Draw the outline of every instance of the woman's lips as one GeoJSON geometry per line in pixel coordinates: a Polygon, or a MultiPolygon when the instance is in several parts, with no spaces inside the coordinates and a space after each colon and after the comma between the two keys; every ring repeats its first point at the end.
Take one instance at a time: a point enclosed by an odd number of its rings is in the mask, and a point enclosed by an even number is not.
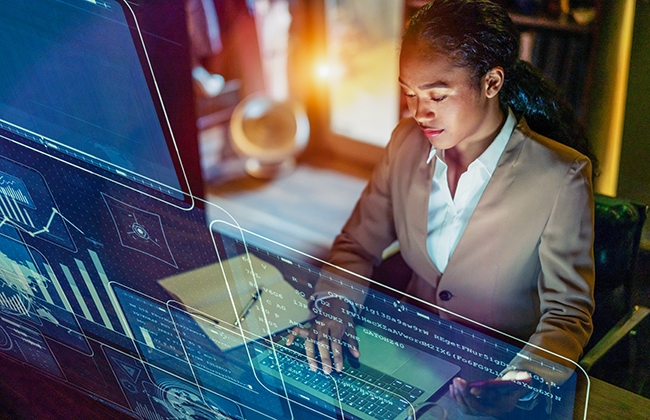
{"type": "Polygon", "coordinates": [[[429,138],[433,138],[436,137],[441,134],[444,130],[440,129],[422,128],[422,130],[425,136],[429,138]]]}

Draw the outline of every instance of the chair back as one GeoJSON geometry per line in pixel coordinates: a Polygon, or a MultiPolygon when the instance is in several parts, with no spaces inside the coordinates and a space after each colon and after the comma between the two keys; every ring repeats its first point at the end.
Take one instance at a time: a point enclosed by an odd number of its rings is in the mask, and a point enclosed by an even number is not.
{"type": "MultiPolygon", "coordinates": [[[[595,292],[598,298],[623,286],[629,286],[631,281],[639,249],[642,231],[647,215],[647,206],[624,199],[595,194],[595,224],[594,253],[596,277],[595,292]]],[[[626,306],[629,306],[630,302],[626,302],[626,306]]]]}
{"type": "Polygon", "coordinates": [[[647,205],[640,204],[633,201],[621,198],[595,194],[594,258],[595,264],[595,297],[596,307],[594,315],[594,331],[588,348],[595,343],[627,312],[632,308],[632,299],[634,271],[640,244],[642,231],[647,215],[647,205]]]}

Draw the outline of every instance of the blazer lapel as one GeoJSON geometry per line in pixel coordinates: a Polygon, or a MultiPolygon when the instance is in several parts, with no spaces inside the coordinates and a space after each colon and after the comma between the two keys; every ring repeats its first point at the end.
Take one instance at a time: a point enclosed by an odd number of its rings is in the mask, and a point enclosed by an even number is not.
{"type": "Polygon", "coordinates": [[[502,207],[509,187],[515,179],[517,171],[517,162],[526,137],[523,133],[529,129],[523,117],[516,127],[511,136],[493,174],[486,187],[457,245],[450,258],[445,274],[453,270],[456,264],[462,264],[472,252],[473,245],[479,241],[485,240],[485,230],[482,225],[489,222],[489,217],[485,217],[502,207]]]}
{"type": "Polygon", "coordinates": [[[409,216],[411,219],[412,229],[409,229],[409,234],[412,235],[412,246],[417,249],[417,253],[408,253],[415,256],[414,261],[409,261],[415,271],[425,275],[428,278],[432,276],[424,274],[429,273],[433,275],[433,279],[441,276],[440,270],[435,265],[431,259],[428,252],[426,243],[428,230],[428,209],[436,158],[434,157],[432,161],[428,164],[424,158],[419,162],[417,173],[418,179],[413,182],[412,199],[407,201],[412,204],[408,211],[409,216]]]}

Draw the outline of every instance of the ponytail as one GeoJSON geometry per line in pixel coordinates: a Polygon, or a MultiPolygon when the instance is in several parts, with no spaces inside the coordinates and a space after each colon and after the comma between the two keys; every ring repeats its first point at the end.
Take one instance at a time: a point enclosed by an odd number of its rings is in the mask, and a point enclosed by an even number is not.
{"type": "Polygon", "coordinates": [[[598,163],[590,142],[587,137],[585,126],[578,121],[575,111],[568,101],[555,85],[542,74],[540,70],[525,61],[518,59],[506,72],[506,79],[500,94],[500,101],[503,108],[510,107],[518,118],[524,117],[530,128],[536,132],[575,149],[588,157],[592,161],[593,173],[597,175],[598,163]]]}

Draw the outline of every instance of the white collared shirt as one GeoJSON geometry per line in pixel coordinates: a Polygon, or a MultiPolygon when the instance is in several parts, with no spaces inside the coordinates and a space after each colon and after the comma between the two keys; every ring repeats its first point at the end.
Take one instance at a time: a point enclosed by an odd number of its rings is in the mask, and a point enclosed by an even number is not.
{"type": "Polygon", "coordinates": [[[429,201],[428,218],[427,250],[436,267],[442,272],[446,269],[449,259],[466,227],[471,216],[496,167],[516,124],[516,118],[510,109],[508,116],[502,128],[494,140],[482,154],[468,166],[467,171],[462,174],[457,185],[455,196],[452,198],[448,183],[446,164],[433,147],[427,159],[427,164],[436,159],[432,185],[429,201]]]}

